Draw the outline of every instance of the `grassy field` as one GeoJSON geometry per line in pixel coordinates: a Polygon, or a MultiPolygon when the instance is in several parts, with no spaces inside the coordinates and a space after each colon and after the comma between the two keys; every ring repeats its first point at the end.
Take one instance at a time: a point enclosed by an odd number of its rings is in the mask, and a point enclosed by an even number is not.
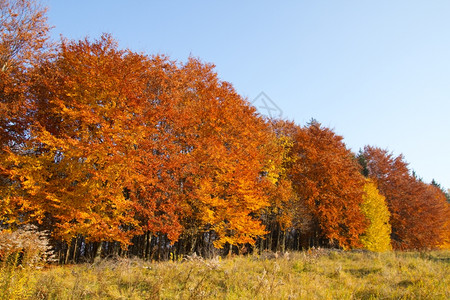
{"type": "Polygon", "coordinates": [[[286,254],[279,257],[270,253],[257,256],[236,257],[207,260],[192,257],[179,262],[148,262],[130,259],[109,260],[94,264],[56,266],[40,269],[20,268],[3,265],[0,275],[0,293],[4,299],[450,299],[450,251],[430,252],[392,252],[388,253],[346,252],[316,249],[311,251],[286,254]]]}

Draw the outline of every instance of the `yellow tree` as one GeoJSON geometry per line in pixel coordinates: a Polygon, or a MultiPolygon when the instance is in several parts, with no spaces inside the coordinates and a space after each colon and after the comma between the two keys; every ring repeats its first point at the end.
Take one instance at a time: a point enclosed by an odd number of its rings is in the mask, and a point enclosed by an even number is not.
{"type": "Polygon", "coordinates": [[[369,224],[364,233],[361,237],[361,241],[366,249],[378,252],[387,251],[392,249],[390,236],[391,232],[391,227],[389,222],[390,214],[384,196],[380,195],[375,183],[370,180],[366,180],[364,190],[363,201],[361,205],[361,209],[363,213],[369,221],[369,224]]]}
{"type": "Polygon", "coordinates": [[[305,204],[298,200],[298,195],[295,193],[293,184],[291,180],[289,172],[295,162],[295,158],[292,154],[293,140],[297,127],[294,123],[282,120],[267,120],[275,137],[272,143],[267,145],[270,152],[270,161],[264,171],[265,176],[272,184],[266,188],[266,192],[269,198],[270,206],[262,211],[261,218],[268,231],[268,233],[260,243],[261,250],[267,249],[284,251],[286,244],[286,240],[290,233],[296,232],[298,237],[298,232],[304,232],[309,230],[311,220],[309,211],[305,204]]]}

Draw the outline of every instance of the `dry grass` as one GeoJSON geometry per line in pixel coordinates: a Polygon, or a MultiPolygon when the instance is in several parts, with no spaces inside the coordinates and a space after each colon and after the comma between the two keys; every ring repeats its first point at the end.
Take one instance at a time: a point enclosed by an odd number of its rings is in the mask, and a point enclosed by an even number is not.
{"type": "MultiPolygon", "coordinates": [[[[2,282],[8,278],[8,289],[17,293],[8,292],[9,298],[32,299],[450,299],[450,251],[420,253],[406,252],[396,253],[343,252],[318,249],[307,252],[294,253],[280,257],[271,254],[223,259],[203,260],[195,257],[181,262],[145,262],[140,260],[124,259],[113,261],[104,261],[98,264],[89,264],[47,268],[40,270],[15,268],[14,270],[3,267],[0,274],[2,282]]],[[[4,286],[0,292],[5,296],[4,286]]]]}

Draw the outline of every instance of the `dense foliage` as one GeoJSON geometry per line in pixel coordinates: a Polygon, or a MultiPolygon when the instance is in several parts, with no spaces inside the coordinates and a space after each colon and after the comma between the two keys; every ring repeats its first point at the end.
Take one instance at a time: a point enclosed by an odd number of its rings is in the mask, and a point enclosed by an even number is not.
{"type": "Polygon", "coordinates": [[[62,262],[77,261],[103,255],[135,255],[148,259],[165,259],[195,252],[208,256],[220,251],[224,253],[307,248],[313,246],[339,247],[345,249],[365,247],[370,250],[381,251],[390,249],[389,231],[392,224],[392,242],[395,249],[448,247],[449,207],[445,193],[434,185],[427,185],[412,175],[402,157],[394,157],[385,150],[368,147],[357,157],[344,145],[343,138],[314,120],[304,127],[291,122],[264,118],[226,82],[219,80],[213,66],[191,57],[186,63],[177,63],[162,55],[149,56],[120,49],[110,35],[103,35],[99,40],[63,41],[57,46],[49,48],[45,10],[30,1],[0,0],[0,224],[4,235],[28,223],[51,232],[53,246],[62,262]]]}
{"type": "Polygon", "coordinates": [[[391,226],[389,222],[390,214],[384,196],[380,195],[376,185],[371,180],[367,180],[364,189],[363,202],[361,205],[361,209],[365,216],[366,216],[370,223],[365,232],[361,237],[361,241],[366,249],[379,252],[384,251],[391,250],[391,226]]]}
{"type": "Polygon", "coordinates": [[[395,157],[386,150],[367,146],[360,155],[360,160],[363,161],[368,175],[377,184],[381,194],[386,197],[387,204],[391,214],[390,221],[392,228],[392,241],[394,249],[424,249],[433,248],[443,243],[443,236],[448,232],[445,227],[449,214],[449,205],[443,192],[436,187],[430,184],[426,184],[411,173],[402,155],[395,157]]]}

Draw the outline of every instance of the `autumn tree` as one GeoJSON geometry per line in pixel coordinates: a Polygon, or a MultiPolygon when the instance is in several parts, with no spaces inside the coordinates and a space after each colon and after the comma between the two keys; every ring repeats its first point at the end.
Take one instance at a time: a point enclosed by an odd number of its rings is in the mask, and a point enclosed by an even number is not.
{"type": "Polygon", "coordinates": [[[247,103],[233,88],[229,83],[220,81],[211,64],[204,64],[192,57],[180,70],[182,99],[178,107],[180,111],[178,122],[174,127],[174,132],[178,139],[178,143],[183,146],[186,160],[180,172],[184,198],[190,210],[186,230],[193,235],[206,232],[217,247],[222,247],[226,244],[233,245],[249,243],[253,244],[257,236],[264,234],[265,230],[257,215],[260,210],[268,205],[268,199],[263,190],[270,182],[261,174],[269,160],[266,144],[270,143],[272,136],[263,119],[257,116],[256,110],[247,103]]]}
{"type": "Polygon", "coordinates": [[[294,145],[292,149],[292,154],[296,159],[290,171],[291,180],[298,197],[298,201],[306,203],[313,216],[313,223],[307,238],[315,245],[337,245],[344,248],[360,247],[359,237],[364,231],[366,227],[366,219],[359,208],[363,198],[364,179],[360,174],[358,165],[351,151],[347,149],[340,136],[336,135],[332,130],[321,126],[318,122],[314,121],[302,128],[298,127],[294,137],[294,145]]]}
{"type": "MultiPolygon", "coordinates": [[[[448,219],[444,223],[441,237],[441,241],[439,245],[439,248],[444,249],[450,249],[450,218],[446,218],[448,219]]],[[[448,204],[447,206],[447,210],[450,211],[450,208],[448,204]]],[[[450,212],[447,213],[450,215],[450,212]]]]}
{"type": "Polygon", "coordinates": [[[450,202],[450,189],[447,189],[447,190],[437,182],[433,179],[432,180],[431,185],[436,187],[442,191],[445,196],[447,200],[447,202],[450,202]]]}
{"type": "Polygon", "coordinates": [[[430,249],[440,247],[445,244],[445,240],[448,240],[449,234],[448,220],[450,219],[450,207],[445,194],[441,189],[431,184],[427,184],[418,180],[416,189],[418,190],[417,194],[420,198],[420,206],[416,222],[418,223],[420,232],[417,236],[416,240],[418,245],[422,248],[430,249]]]}
{"type": "Polygon", "coordinates": [[[371,251],[381,252],[391,250],[391,240],[390,236],[391,232],[391,227],[389,223],[390,215],[384,196],[380,195],[376,185],[370,180],[366,180],[364,188],[363,202],[361,205],[361,210],[368,220],[369,224],[364,233],[361,237],[361,241],[365,248],[371,251]]]}
{"type": "Polygon", "coordinates": [[[49,55],[48,34],[49,26],[47,25],[46,10],[34,1],[24,0],[0,0],[0,6],[0,197],[2,201],[0,205],[0,211],[2,222],[11,224],[16,222],[21,211],[27,210],[26,205],[19,200],[15,193],[20,193],[20,184],[10,173],[14,167],[7,159],[8,152],[23,153],[22,145],[28,137],[27,131],[29,124],[29,111],[34,107],[26,97],[29,84],[28,70],[44,57],[49,55]]]}
{"type": "Polygon", "coordinates": [[[424,249],[433,248],[440,244],[445,221],[448,217],[448,206],[445,200],[445,196],[438,188],[425,184],[410,173],[408,166],[402,155],[397,157],[385,150],[378,148],[366,146],[360,156],[364,157],[369,178],[373,179],[378,186],[380,193],[385,196],[391,215],[390,221],[392,228],[392,241],[394,249],[424,249]]]}
{"type": "Polygon", "coordinates": [[[30,130],[31,139],[27,144],[28,149],[34,153],[33,157],[15,158],[20,166],[15,170],[16,176],[22,179],[25,200],[31,199],[34,209],[34,213],[40,221],[48,222],[55,226],[54,234],[58,237],[69,241],[75,234],[81,234],[95,241],[116,239],[123,242],[127,241],[126,230],[121,230],[135,224],[132,216],[131,203],[123,194],[123,189],[129,187],[130,181],[134,178],[127,168],[128,163],[132,163],[131,156],[126,157],[127,152],[133,151],[133,141],[139,134],[131,129],[133,108],[137,101],[136,85],[143,84],[134,77],[126,77],[127,73],[139,75],[139,59],[134,55],[116,50],[112,40],[106,37],[97,43],[92,44],[86,41],[75,43],[63,42],[55,60],[47,62],[37,68],[33,75],[33,85],[31,89],[31,96],[36,108],[30,130]]]}
{"type": "Polygon", "coordinates": [[[27,84],[26,70],[46,54],[48,47],[48,33],[49,27],[47,24],[46,9],[41,7],[33,1],[25,0],[11,1],[13,0],[1,0],[0,3],[0,141],[3,146],[12,146],[11,142],[19,140],[23,134],[26,111],[29,104],[24,97],[25,91],[27,84]]]}
{"type": "Polygon", "coordinates": [[[36,1],[28,0],[0,0],[0,31],[1,35],[0,52],[0,61],[1,71],[11,70],[18,68],[24,68],[31,64],[41,57],[47,46],[49,26],[47,24],[46,8],[41,7],[36,1]]]}
{"type": "Polygon", "coordinates": [[[275,134],[274,143],[267,146],[271,149],[270,159],[270,163],[264,171],[264,174],[273,184],[265,190],[269,198],[270,206],[262,211],[261,218],[268,232],[259,242],[260,250],[283,251],[288,247],[299,249],[299,245],[300,235],[309,231],[312,219],[309,209],[304,202],[298,200],[298,196],[295,191],[290,175],[290,170],[295,162],[295,158],[292,154],[292,148],[294,145],[294,136],[299,127],[293,122],[282,120],[267,119],[270,129],[275,134]]]}

